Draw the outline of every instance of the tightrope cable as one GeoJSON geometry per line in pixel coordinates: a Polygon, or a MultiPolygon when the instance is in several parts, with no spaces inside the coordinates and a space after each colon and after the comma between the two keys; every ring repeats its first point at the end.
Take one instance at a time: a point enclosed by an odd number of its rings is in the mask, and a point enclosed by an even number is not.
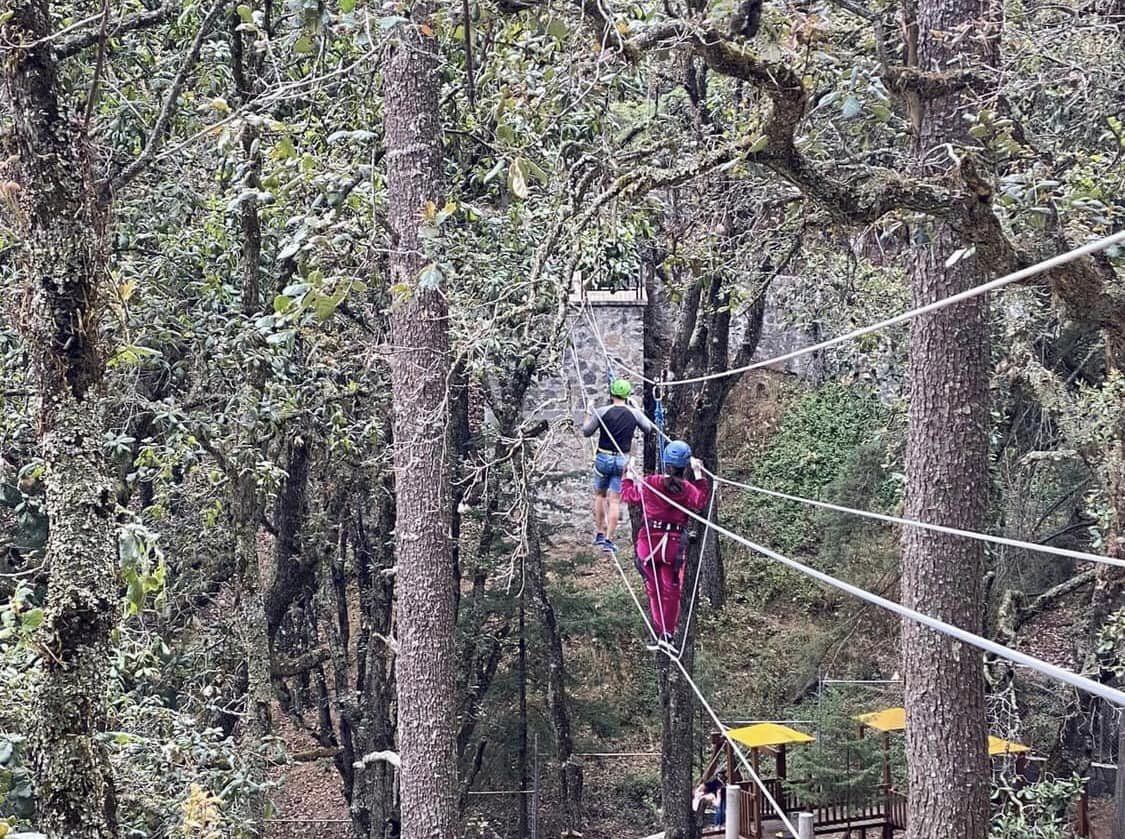
{"type": "Polygon", "coordinates": [[[950,637],[1002,658],[1024,666],[1090,694],[1100,697],[1125,708],[1125,692],[1116,689],[1029,655],[997,643],[966,630],[850,584],[754,542],[714,522],[708,522],[696,513],[653,488],[654,493],[695,520],[714,529],[718,533],[797,572],[950,637]]]}
{"type": "Polygon", "coordinates": [[[768,489],[722,477],[705,469],[710,477],[717,482],[736,488],[805,505],[894,524],[923,529],[1000,545],[1080,560],[1125,568],[1125,560],[1074,550],[957,528],[870,511],[857,509],[768,489]]]}
{"type": "MultiPolygon", "coordinates": [[[[1064,253],[958,293],[909,310],[900,314],[821,342],[785,353],[772,358],[717,372],[679,379],[666,379],[661,384],[668,386],[698,383],[739,374],[781,363],[830,348],[978,296],[1037,275],[1089,255],[1096,253],[1125,242],[1125,229],[1064,253]]],[[[657,384],[636,371],[620,366],[629,373],[651,384],[657,384]]]]}

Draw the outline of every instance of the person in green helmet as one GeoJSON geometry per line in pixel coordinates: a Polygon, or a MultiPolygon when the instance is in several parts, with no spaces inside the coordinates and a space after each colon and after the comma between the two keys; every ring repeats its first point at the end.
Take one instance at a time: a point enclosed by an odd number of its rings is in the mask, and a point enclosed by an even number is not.
{"type": "Polygon", "coordinates": [[[626,402],[632,393],[632,384],[627,380],[619,378],[613,380],[610,386],[611,403],[588,414],[581,430],[586,438],[599,433],[593,480],[595,537],[593,542],[608,553],[617,552],[613,540],[620,517],[621,482],[627,467],[635,433],[638,427],[646,434],[655,432],[655,427],[642,411],[626,402]]]}

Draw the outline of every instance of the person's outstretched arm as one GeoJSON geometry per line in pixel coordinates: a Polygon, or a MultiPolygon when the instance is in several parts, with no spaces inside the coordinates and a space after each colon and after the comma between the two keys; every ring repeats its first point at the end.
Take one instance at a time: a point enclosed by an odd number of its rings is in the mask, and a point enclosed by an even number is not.
{"type": "Polygon", "coordinates": [[[583,436],[588,437],[592,436],[599,428],[601,424],[599,420],[601,409],[595,409],[591,411],[587,409],[586,417],[581,428],[583,436]]]}
{"type": "Polygon", "coordinates": [[[685,505],[695,510],[700,510],[705,507],[710,496],[711,486],[703,471],[703,464],[699,459],[692,457],[691,464],[693,478],[685,484],[687,496],[685,505]]]}

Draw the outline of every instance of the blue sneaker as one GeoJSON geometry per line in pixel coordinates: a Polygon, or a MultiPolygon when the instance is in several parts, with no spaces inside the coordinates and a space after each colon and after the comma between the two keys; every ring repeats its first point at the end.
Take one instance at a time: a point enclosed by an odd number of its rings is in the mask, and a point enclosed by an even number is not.
{"type": "Polygon", "coordinates": [[[613,554],[617,554],[617,548],[614,543],[607,538],[603,538],[601,545],[604,552],[613,554]]]}
{"type": "Polygon", "coordinates": [[[606,540],[605,534],[601,532],[597,532],[592,543],[597,546],[602,546],[606,540]]]}

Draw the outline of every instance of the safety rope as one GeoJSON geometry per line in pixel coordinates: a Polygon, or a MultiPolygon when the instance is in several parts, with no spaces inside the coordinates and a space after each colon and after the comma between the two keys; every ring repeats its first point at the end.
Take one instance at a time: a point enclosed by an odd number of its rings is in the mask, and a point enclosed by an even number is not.
{"type": "Polygon", "coordinates": [[[923,529],[1020,549],[1120,567],[1125,567],[1125,560],[1074,550],[945,526],[922,521],[862,510],[776,491],[722,477],[708,471],[708,475],[714,480],[728,486],[805,505],[894,524],[923,529]]]}
{"type": "MultiPolygon", "coordinates": [[[[687,644],[688,634],[691,630],[694,608],[698,595],[708,535],[711,529],[710,527],[704,527],[700,543],[694,581],[691,595],[689,599],[689,607],[686,619],[683,624],[684,628],[683,636],[677,657],[682,657],[687,644]]],[[[718,489],[713,480],[710,489],[710,496],[706,518],[708,522],[712,521],[714,513],[718,489]]]]}
{"type": "Polygon", "coordinates": [[[655,494],[690,517],[720,534],[799,573],[938,632],[1004,659],[1023,665],[1044,675],[1125,708],[1125,692],[1123,692],[1037,658],[1010,648],[870,592],[785,556],[767,547],[755,543],[715,522],[709,522],[693,511],[653,488],[655,494]]]}
{"type": "MultiPolygon", "coordinates": [[[[653,412],[653,422],[660,438],[666,437],[665,428],[665,414],[663,405],[662,392],[659,385],[654,385],[652,390],[654,407],[653,412]]],[[[665,468],[664,449],[663,445],[657,444],[657,459],[658,471],[663,472],[665,468]]]]}
{"type": "MultiPolygon", "coordinates": [[[[1039,274],[1125,242],[1125,229],[1064,253],[958,293],[909,310],[900,314],[830,339],[767,359],[738,367],[703,375],[678,379],[667,379],[662,383],[666,386],[693,384],[730,376],[768,367],[821,351],[908,321],[918,317],[1030,278],[1039,274]]],[[[656,384],[639,372],[620,365],[628,374],[651,384],[656,384]]]]}

